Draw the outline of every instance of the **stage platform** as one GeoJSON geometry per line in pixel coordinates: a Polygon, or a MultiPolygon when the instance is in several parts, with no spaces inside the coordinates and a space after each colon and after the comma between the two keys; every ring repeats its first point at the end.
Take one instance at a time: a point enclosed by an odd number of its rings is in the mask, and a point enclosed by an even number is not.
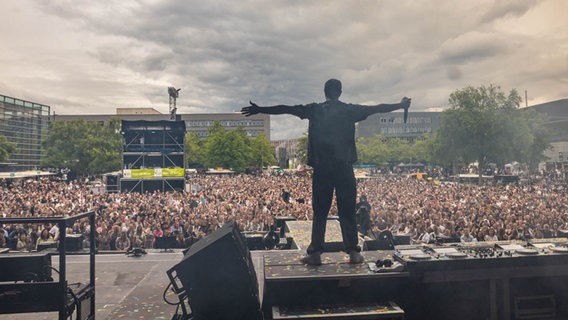
{"type": "MultiPolygon", "coordinates": [[[[358,264],[350,264],[348,254],[341,252],[330,252],[322,254],[322,265],[318,266],[311,266],[303,264],[299,260],[305,252],[297,250],[282,250],[280,251],[264,251],[262,254],[264,261],[264,273],[265,281],[268,282],[307,280],[313,280],[313,278],[334,279],[353,279],[371,277],[377,276],[377,273],[371,270],[368,264],[374,263],[378,260],[393,259],[392,252],[382,251],[369,251],[363,252],[366,263],[358,264]]],[[[409,273],[403,272],[387,272],[379,274],[383,277],[388,276],[407,277],[409,273]]]]}
{"type": "MultiPolygon", "coordinates": [[[[322,266],[309,266],[298,262],[304,250],[272,250],[268,251],[252,251],[251,255],[258,282],[260,299],[265,320],[290,318],[297,311],[296,318],[308,319],[313,306],[322,312],[333,312],[337,310],[353,310],[362,314],[343,319],[387,319],[385,314],[362,312],[366,307],[373,306],[378,310],[391,302],[400,308],[390,319],[395,319],[403,312],[405,320],[424,319],[465,319],[480,320],[520,319],[532,316],[537,319],[568,319],[568,258],[568,253],[560,252],[540,251],[529,260],[517,258],[513,255],[496,258],[470,258],[471,263],[446,265],[445,258],[436,256],[421,268],[418,260],[411,270],[375,272],[373,268],[377,261],[397,260],[395,251],[364,251],[365,263],[354,265],[348,263],[348,255],[342,252],[327,252],[322,254],[322,266]],[[517,265],[516,261],[530,261],[517,265]]],[[[148,254],[138,257],[132,257],[121,254],[97,254],[96,259],[96,319],[171,319],[176,313],[176,307],[165,302],[162,296],[169,283],[166,271],[183,259],[182,251],[162,252],[158,250],[148,250],[148,254]]],[[[86,281],[88,275],[89,255],[68,255],[67,272],[69,284],[86,281]]],[[[57,313],[45,313],[0,315],[0,319],[16,320],[57,319],[57,313]]],[[[177,302],[174,294],[168,290],[165,297],[172,302],[177,302]]],[[[52,267],[58,268],[58,256],[52,256],[52,267]]],[[[329,319],[331,315],[323,317],[329,319]]]]}
{"type": "MultiPolygon", "coordinates": [[[[289,237],[293,239],[292,248],[305,251],[308,247],[311,241],[311,235],[312,221],[294,221],[285,221],[286,229],[286,237],[289,237]]],[[[325,250],[328,252],[337,252],[342,250],[343,246],[341,230],[339,222],[337,219],[328,219],[326,224],[325,243],[325,250]]]]}
{"type": "Polygon", "coordinates": [[[398,306],[394,309],[386,307],[390,302],[399,303],[391,299],[394,295],[386,294],[396,287],[402,289],[410,284],[408,272],[375,272],[370,268],[379,260],[392,259],[392,252],[380,251],[371,251],[363,252],[366,261],[361,264],[350,264],[348,254],[341,252],[330,252],[322,254],[322,266],[310,266],[303,264],[298,260],[305,252],[288,250],[290,251],[269,251],[254,253],[262,255],[264,263],[263,271],[264,275],[263,311],[266,319],[285,319],[278,310],[295,310],[297,318],[315,319],[314,310],[324,314],[326,319],[331,319],[337,308],[346,313],[337,319],[402,319],[403,312],[398,306]]]}
{"type": "MultiPolygon", "coordinates": [[[[166,303],[161,296],[169,283],[166,271],[184,258],[180,249],[172,252],[163,252],[159,250],[148,250],[148,254],[137,257],[131,257],[121,253],[100,254],[96,255],[96,319],[114,320],[119,319],[171,319],[176,313],[175,307],[166,303]]],[[[320,281],[331,283],[335,280],[341,280],[343,286],[350,282],[357,283],[376,276],[369,268],[367,264],[352,265],[348,263],[348,256],[342,252],[327,253],[322,256],[323,264],[317,267],[303,265],[298,260],[304,252],[299,250],[274,250],[270,251],[252,251],[251,254],[258,281],[261,301],[267,308],[281,305],[285,307],[295,297],[304,297],[294,290],[301,290],[302,286],[296,287],[297,283],[318,285],[320,281]],[[282,287],[291,289],[291,291],[280,291],[282,287]]],[[[88,277],[89,256],[80,254],[68,255],[67,272],[69,283],[84,282],[88,277]]],[[[55,311],[45,313],[28,313],[0,315],[1,320],[54,320],[59,318],[55,311]]],[[[390,257],[386,252],[364,252],[367,262],[374,262],[378,259],[390,257]]],[[[318,290],[318,296],[307,301],[326,303],[333,302],[336,297],[329,298],[325,291],[318,290]]],[[[404,273],[380,274],[381,278],[387,277],[402,278],[409,277],[404,273]]],[[[176,302],[176,296],[168,290],[166,297],[170,302],[176,302]]],[[[58,256],[52,256],[52,266],[58,270],[58,256]]],[[[359,299],[363,302],[370,299],[359,299]]]]}
{"type": "MultiPolygon", "coordinates": [[[[263,255],[264,275],[263,311],[266,319],[277,319],[275,308],[293,309],[312,306],[347,306],[357,303],[369,305],[393,302],[404,312],[404,319],[469,319],[473,320],[526,319],[568,319],[568,251],[563,241],[554,241],[537,250],[531,245],[480,243],[481,248],[471,245],[457,250],[455,246],[441,247],[402,246],[402,249],[412,250],[416,256],[399,258],[401,250],[364,251],[365,263],[356,265],[348,264],[348,254],[340,252],[323,253],[321,266],[309,266],[298,262],[303,251],[269,251],[254,253],[263,255]],[[404,266],[404,270],[375,272],[377,264],[389,259],[404,266]],[[451,251],[467,253],[467,257],[459,255],[452,256],[451,251]],[[493,248],[495,255],[487,255],[488,248],[493,248]]],[[[363,316],[349,319],[372,319],[363,316]]],[[[373,319],[381,319],[378,314],[373,319]]]]}

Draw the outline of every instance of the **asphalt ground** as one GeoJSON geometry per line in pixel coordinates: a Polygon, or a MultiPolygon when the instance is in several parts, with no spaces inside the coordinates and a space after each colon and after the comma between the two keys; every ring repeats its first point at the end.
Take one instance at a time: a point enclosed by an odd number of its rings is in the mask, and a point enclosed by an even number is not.
{"type": "MultiPolygon", "coordinates": [[[[176,312],[176,307],[166,303],[163,298],[164,291],[170,282],[166,271],[176,265],[184,257],[180,249],[173,252],[162,252],[158,250],[149,250],[146,254],[139,257],[135,257],[117,253],[109,254],[97,254],[95,268],[95,293],[96,319],[171,319],[176,312]]],[[[80,283],[88,283],[89,277],[89,255],[67,255],[67,279],[69,284],[80,283]]],[[[1,320],[19,320],[58,319],[58,312],[47,312],[43,313],[24,313],[0,315],[1,320]]],[[[169,289],[166,298],[172,302],[177,302],[177,297],[169,289]]],[[[55,269],[59,269],[59,256],[52,256],[52,265],[55,269]]],[[[55,281],[59,280],[54,273],[55,281]]],[[[72,319],[76,318],[74,314],[72,319]]]]}

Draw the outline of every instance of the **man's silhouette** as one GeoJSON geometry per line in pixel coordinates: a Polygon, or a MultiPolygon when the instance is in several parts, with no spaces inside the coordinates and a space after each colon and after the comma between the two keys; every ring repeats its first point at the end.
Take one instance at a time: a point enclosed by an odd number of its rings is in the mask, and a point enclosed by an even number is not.
{"type": "Polygon", "coordinates": [[[301,258],[302,262],[311,265],[321,265],[321,254],[324,250],[324,241],[327,218],[331,205],[334,189],[336,193],[337,205],[345,252],[349,253],[350,263],[360,263],[364,261],[358,242],[356,216],[355,217],[357,189],[352,165],[357,161],[357,155],[355,141],[355,123],[364,120],[370,115],[377,113],[385,113],[404,108],[405,114],[405,119],[411,100],[405,97],[400,103],[369,106],[350,104],[339,101],[342,90],[341,81],[334,79],[330,79],[325,83],[324,90],[326,102],[292,106],[282,105],[261,107],[250,101],[250,106],[242,108],[241,112],[247,116],[260,113],[269,114],[290,114],[309,121],[308,138],[308,164],[313,167],[312,190],[312,198],[313,216],[311,242],[307,250],[307,255],[301,258]]]}

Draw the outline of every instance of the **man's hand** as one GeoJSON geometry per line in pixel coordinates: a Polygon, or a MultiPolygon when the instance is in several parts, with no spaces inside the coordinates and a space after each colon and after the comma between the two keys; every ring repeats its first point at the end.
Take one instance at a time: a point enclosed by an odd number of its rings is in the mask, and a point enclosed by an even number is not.
{"type": "Polygon", "coordinates": [[[246,116],[254,115],[260,113],[260,107],[256,104],[249,100],[250,106],[246,107],[244,107],[241,109],[241,113],[246,116]]]}
{"type": "Polygon", "coordinates": [[[408,115],[408,110],[410,106],[411,102],[411,99],[406,97],[402,98],[402,99],[400,104],[402,109],[403,107],[404,111],[404,121],[405,125],[407,123],[408,115]]]}
{"type": "Polygon", "coordinates": [[[402,109],[407,109],[409,108],[411,103],[411,99],[410,98],[404,97],[403,99],[402,97],[400,104],[402,109]]]}

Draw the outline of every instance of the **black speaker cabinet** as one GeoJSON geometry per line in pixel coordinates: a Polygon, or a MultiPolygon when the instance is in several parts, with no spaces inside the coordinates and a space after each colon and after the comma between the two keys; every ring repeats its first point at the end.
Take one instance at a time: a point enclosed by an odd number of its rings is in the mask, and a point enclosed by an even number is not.
{"type": "Polygon", "coordinates": [[[8,253],[0,255],[0,282],[22,281],[27,282],[52,281],[51,276],[51,254],[44,252],[40,252],[36,253],[8,253]]]}
{"type": "Polygon", "coordinates": [[[392,241],[390,240],[368,240],[364,242],[364,248],[366,251],[385,250],[394,250],[394,245],[392,241]]]}
{"type": "Polygon", "coordinates": [[[206,237],[192,245],[186,253],[182,261],[168,271],[168,274],[176,273],[178,278],[187,294],[190,308],[195,319],[261,319],[260,305],[256,275],[250,254],[243,236],[239,231],[236,222],[230,222],[206,237]]]}
{"type": "Polygon", "coordinates": [[[82,249],[83,247],[83,236],[80,234],[66,234],[66,235],[65,241],[66,251],[77,251],[82,249]]]}
{"type": "Polygon", "coordinates": [[[262,241],[263,237],[262,235],[258,234],[254,234],[250,235],[245,236],[247,247],[249,251],[254,250],[265,250],[264,245],[262,241]]]}
{"type": "Polygon", "coordinates": [[[177,240],[176,237],[172,236],[168,236],[166,237],[159,237],[155,238],[155,248],[158,249],[168,249],[177,248],[178,246],[177,240]]]}

